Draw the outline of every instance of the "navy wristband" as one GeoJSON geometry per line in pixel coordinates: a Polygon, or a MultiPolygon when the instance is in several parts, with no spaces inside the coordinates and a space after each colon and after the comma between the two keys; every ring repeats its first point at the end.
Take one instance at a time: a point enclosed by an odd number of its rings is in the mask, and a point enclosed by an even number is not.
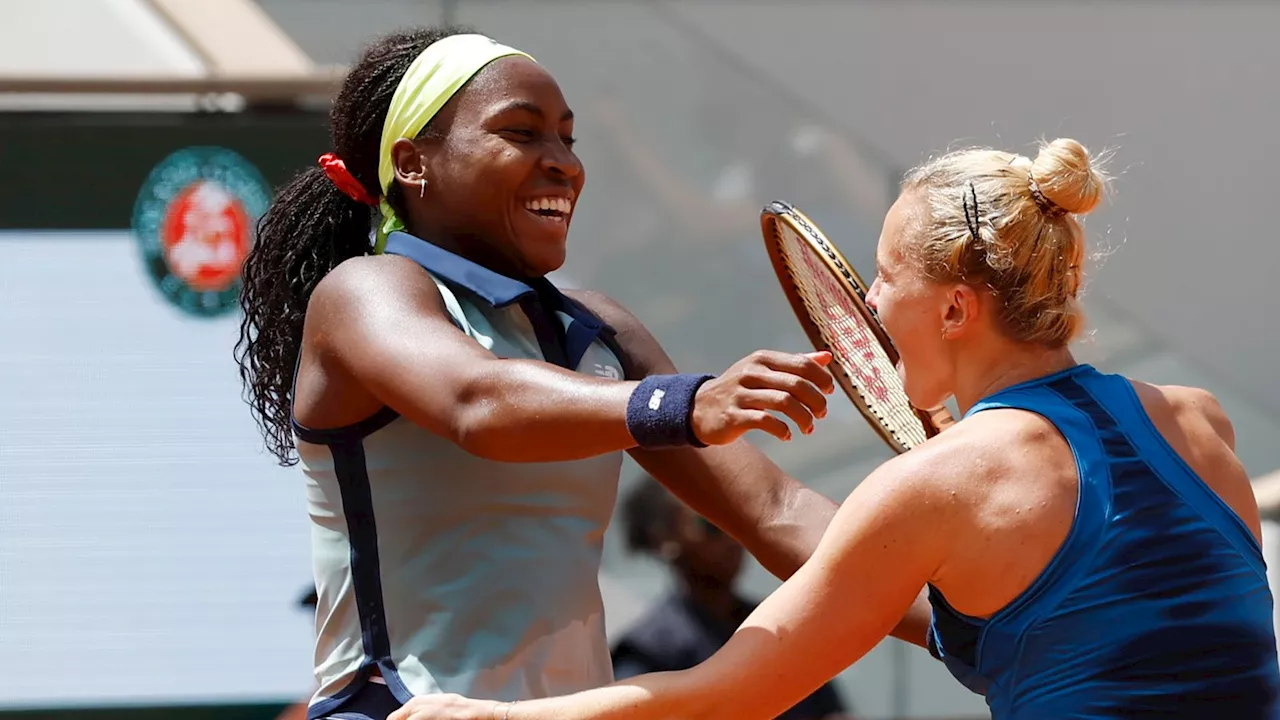
{"type": "Polygon", "coordinates": [[[628,403],[626,418],[628,430],[639,446],[645,448],[686,446],[707,447],[693,435],[692,416],[694,398],[699,387],[715,375],[676,374],[672,375],[655,375],[645,378],[633,392],[628,403]]]}

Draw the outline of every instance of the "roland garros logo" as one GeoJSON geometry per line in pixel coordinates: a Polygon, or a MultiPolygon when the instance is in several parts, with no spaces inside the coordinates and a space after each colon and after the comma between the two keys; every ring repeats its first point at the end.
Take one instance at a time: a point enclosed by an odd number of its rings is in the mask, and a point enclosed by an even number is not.
{"type": "Polygon", "coordinates": [[[133,225],[147,272],[164,298],[191,315],[210,317],[223,314],[237,307],[242,264],[253,243],[255,225],[270,203],[270,189],[257,170],[240,155],[222,148],[188,148],[173,153],[153,169],[140,192],[133,212],[133,225]]]}

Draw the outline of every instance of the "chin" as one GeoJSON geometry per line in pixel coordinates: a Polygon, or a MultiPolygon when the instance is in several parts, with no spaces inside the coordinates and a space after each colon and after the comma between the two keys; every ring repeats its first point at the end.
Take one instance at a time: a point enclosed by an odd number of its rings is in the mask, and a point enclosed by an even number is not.
{"type": "Polygon", "coordinates": [[[506,259],[517,267],[519,272],[529,277],[541,277],[560,269],[566,263],[567,253],[567,244],[563,238],[551,238],[526,235],[516,235],[507,241],[506,259]]]}
{"type": "Polygon", "coordinates": [[[530,268],[536,276],[544,276],[560,269],[564,265],[567,255],[564,245],[561,245],[557,248],[539,248],[537,252],[527,254],[527,261],[530,268]]]}
{"type": "Polygon", "coordinates": [[[918,381],[904,372],[900,366],[899,375],[903,378],[904,390],[910,403],[918,409],[929,410],[943,405],[951,394],[950,390],[937,381],[918,381]]]}

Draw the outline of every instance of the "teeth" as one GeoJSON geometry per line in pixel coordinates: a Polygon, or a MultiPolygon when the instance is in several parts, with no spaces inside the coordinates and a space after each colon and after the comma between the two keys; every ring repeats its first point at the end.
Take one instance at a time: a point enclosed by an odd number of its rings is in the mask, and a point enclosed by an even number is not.
{"type": "Polygon", "coordinates": [[[545,197],[527,201],[525,205],[527,209],[534,211],[554,211],[564,215],[569,215],[572,209],[572,204],[568,199],[561,197],[545,197]]]}

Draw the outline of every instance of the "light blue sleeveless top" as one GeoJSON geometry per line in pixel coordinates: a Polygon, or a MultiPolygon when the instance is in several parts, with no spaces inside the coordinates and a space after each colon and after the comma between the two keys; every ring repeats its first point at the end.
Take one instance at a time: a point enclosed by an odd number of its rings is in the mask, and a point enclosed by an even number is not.
{"type": "MultiPolygon", "coordinates": [[[[363,422],[341,429],[311,430],[294,423],[298,449],[306,479],[318,604],[315,666],[319,687],[310,707],[311,718],[334,712],[367,682],[375,667],[397,698],[405,702],[414,694],[448,692],[483,698],[513,700],[568,693],[609,683],[612,673],[598,579],[602,542],[615,502],[622,459],[621,452],[571,462],[509,463],[481,459],[385,408],[363,422]]],[[[600,377],[620,379],[625,375],[610,328],[543,279],[535,287],[510,279],[409,235],[391,234],[385,252],[413,259],[432,275],[457,328],[499,357],[540,359],[600,377]]]]}
{"type": "Polygon", "coordinates": [[[1037,413],[1053,423],[1074,452],[1079,478],[1078,503],[1073,525],[1061,549],[1030,588],[987,621],[956,612],[937,589],[929,588],[934,614],[930,648],[963,684],[986,697],[993,720],[1100,720],[1120,717],[1255,720],[1280,717],[1280,670],[1272,618],[1273,601],[1259,544],[1244,523],[1181,459],[1153,426],[1130,382],[1122,376],[1101,374],[1089,365],[1010,387],[978,403],[968,414],[1000,408],[1017,408],[1037,413]]]}

